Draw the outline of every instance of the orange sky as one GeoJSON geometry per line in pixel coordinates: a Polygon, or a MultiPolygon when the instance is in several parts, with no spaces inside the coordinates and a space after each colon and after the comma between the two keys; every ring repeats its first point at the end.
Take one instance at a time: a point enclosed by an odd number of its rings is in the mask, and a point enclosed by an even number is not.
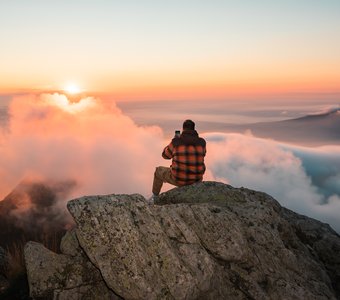
{"type": "Polygon", "coordinates": [[[151,1],[146,5],[131,2],[121,3],[74,1],[61,0],[57,2],[47,1],[38,4],[30,2],[19,3],[15,1],[0,4],[0,36],[1,40],[0,73],[0,93],[55,91],[62,90],[71,83],[89,94],[99,93],[114,95],[118,100],[131,99],[182,99],[272,96],[285,94],[302,93],[309,97],[316,93],[340,93],[340,2],[329,0],[318,3],[305,0],[269,3],[265,1],[237,3],[227,1],[217,4],[197,1],[162,3],[151,1]]]}

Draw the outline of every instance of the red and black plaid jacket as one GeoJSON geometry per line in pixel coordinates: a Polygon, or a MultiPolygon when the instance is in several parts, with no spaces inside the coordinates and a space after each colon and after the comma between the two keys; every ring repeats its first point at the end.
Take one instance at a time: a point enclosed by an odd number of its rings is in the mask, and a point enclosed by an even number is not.
{"type": "Polygon", "coordinates": [[[168,159],[172,159],[171,170],[172,174],[179,186],[188,185],[198,181],[202,180],[205,169],[204,158],[206,154],[206,143],[204,139],[199,137],[197,132],[194,130],[184,130],[180,137],[173,138],[170,144],[164,148],[162,155],[163,158],[168,159]]]}

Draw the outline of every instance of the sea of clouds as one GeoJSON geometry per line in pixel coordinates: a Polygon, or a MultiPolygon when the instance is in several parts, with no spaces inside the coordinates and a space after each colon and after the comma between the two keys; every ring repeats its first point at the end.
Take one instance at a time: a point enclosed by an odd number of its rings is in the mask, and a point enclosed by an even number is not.
{"type": "MultiPolygon", "coordinates": [[[[113,103],[87,96],[74,102],[61,93],[47,94],[15,97],[11,102],[8,111],[10,119],[0,132],[0,199],[3,199],[21,180],[39,180],[54,182],[74,182],[66,197],[56,204],[60,207],[64,207],[67,200],[84,195],[118,193],[139,193],[145,196],[150,196],[154,169],[158,165],[169,166],[169,161],[164,161],[160,156],[165,145],[169,143],[160,127],[156,126],[139,126],[113,103]]],[[[328,223],[340,233],[340,149],[337,145],[313,149],[281,144],[272,140],[260,139],[249,134],[211,133],[202,134],[207,141],[206,173],[205,180],[216,180],[228,183],[236,187],[242,186],[266,192],[278,200],[282,205],[295,211],[328,223]]],[[[164,190],[172,187],[166,185],[164,190]]]]}

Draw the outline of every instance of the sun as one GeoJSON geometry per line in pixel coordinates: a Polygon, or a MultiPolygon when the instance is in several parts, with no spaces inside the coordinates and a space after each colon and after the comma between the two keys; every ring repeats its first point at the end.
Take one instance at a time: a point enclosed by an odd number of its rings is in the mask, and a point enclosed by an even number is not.
{"type": "Polygon", "coordinates": [[[81,91],[81,89],[75,84],[68,84],[64,89],[65,92],[69,94],[75,95],[80,93],[81,91]]]}

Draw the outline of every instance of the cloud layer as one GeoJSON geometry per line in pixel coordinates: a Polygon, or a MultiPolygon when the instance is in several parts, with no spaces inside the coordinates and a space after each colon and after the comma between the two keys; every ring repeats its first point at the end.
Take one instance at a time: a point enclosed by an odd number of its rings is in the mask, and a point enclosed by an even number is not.
{"type": "Polygon", "coordinates": [[[99,99],[87,98],[74,103],[68,100],[66,96],[58,94],[45,94],[38,97],[34,96],[16,98],[11,102],[10,111],[11,119],[8,133],[1,137],[0,146],[0,177],[4,179],[0,183],[1,200],[20,180],[33,176],[38,176],[61,181],[71,179],[77,181],[77,188],[72,196],[78,196],[84,194],[125,193],[147,193],[150,189],[154,164],[162,148],[161,137],[161,130],[157,127],[137,127],[131,119],[125,116],[121,112],[114,104],[104,105],[99,99]]]}
{"type": "MultiPolygon", "coordinates": [[[[158,165],[169,166],[169,161],[162,160],[161,151],[168,142],[160,128],[156,126],[137,126],[132,119],[123,114],[113,102],[103,102],[99,99],[89,97],[73,101],[61,94],[45,94],[38,96],[24,96],[13,99],[9,108],[10,120],[8,128],[0,137],[0,199],[4,198],[20,181],[38,178],[41,182],[59,182],[70,181],[74,183],[68,192],[67,199],[61,199],[57,205],[64,208],[66,200],[86,194],[131,193],[140,193],[146,196],[150,194],[154,168],[158,165]]],[[[284,145],[268,140],[256,138],[249,134],[208,133],[203,135],[208,141],[207,170],[204,180],[216,180],[226,182],[237,187],[241,186],[266,192],[278,200],[283,206],[331,224],[340,233],[340,200],[339,196],[340,176],[340,147],[312,149],[284,145]]],[[[164,190],[171,187],[166,185],[164,190]]]]}

